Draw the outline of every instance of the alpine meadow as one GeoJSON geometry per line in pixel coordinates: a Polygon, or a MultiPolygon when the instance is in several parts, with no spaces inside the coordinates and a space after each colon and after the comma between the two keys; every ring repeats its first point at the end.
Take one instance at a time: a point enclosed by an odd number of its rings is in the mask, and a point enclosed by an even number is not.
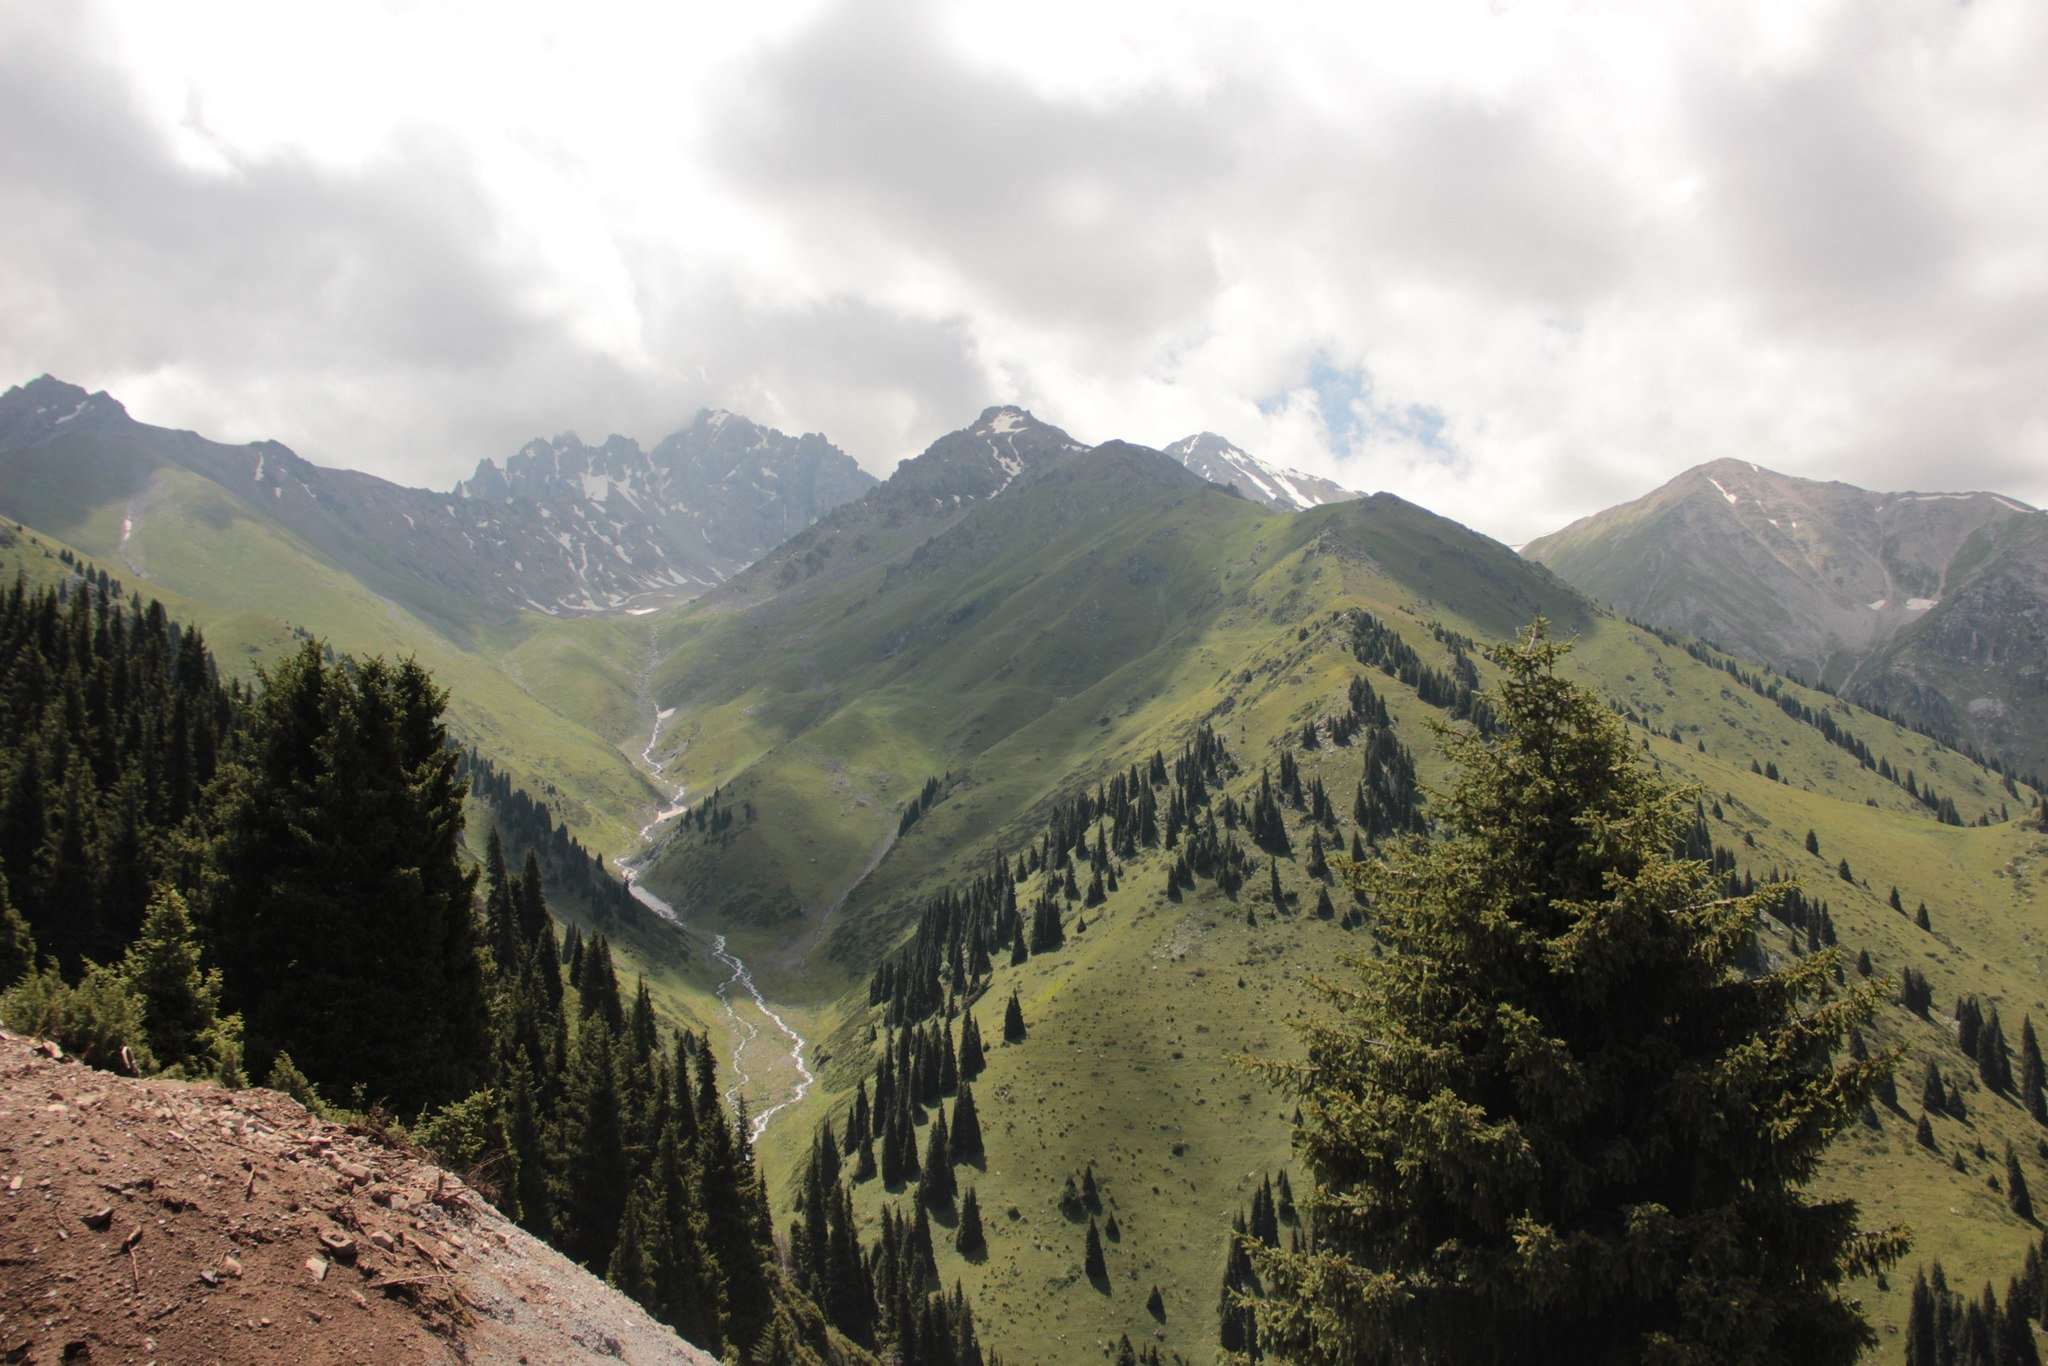
{"type": "Polygon", "coordinates": [[[1681,16],[1594,5],[1009,7],[831,0],[767,11],[401,6],[179,14],[92,0],[0,8],[0,716],[0,1359],[11,1361],[592,1362],[922,1366],[1507,1363],[2039,1366],[2048,1321],[2048,744],[2048,485],[2042,478],[2048,18],[2019,2],[1739,5],[1681,16]]]}

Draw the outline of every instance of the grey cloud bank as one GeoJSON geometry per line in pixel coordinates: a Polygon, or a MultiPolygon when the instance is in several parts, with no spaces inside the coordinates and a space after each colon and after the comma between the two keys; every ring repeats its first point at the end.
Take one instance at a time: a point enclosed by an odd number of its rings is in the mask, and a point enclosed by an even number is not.
{"type": "Polygon", "coordinates": [[[0,13],[0,379],[50,372],[121,396],[139,416],[232,438],[277,437],[315,459],[440,487],[539,433],[659,435],[706,405],[829,436],[878,474],[992,402],[1020,401],[1086,439],[1167,440],[1213,429],[1267,460],[1402,494],[1515,543],[1721,455],[1875,487],[1984,488],[2048,503],[2048,127],[2048,16],[2023,3],[1771,6],[1700,13],[1639,7],[1285,8],[1253,23],[1222,7],[1005,10],[885,1],[818,5],[771,28],[730,27],[658,43],[602,5],[567,28],[508,7],[477,52],[448,51],[441,87],[379,71],[377,52],[427,32],[400,8],[319,12],[245,50],[172,42],[133,10],[15,5],[0,13]],[[355,88],[291,80],[337,38],[365,67],[355,88]],[[231,113],[279,99],[277,126],[231,113]]]}

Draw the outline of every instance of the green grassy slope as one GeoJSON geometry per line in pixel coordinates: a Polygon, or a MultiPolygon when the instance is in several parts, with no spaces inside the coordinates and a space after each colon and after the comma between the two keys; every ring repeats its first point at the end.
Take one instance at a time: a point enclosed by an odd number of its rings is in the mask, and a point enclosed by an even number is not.
{"type": "MultiPolygon", "coordinates": [[[[1238,765],[1229,789],[1241,799],[1286,747],[1332,794],[1348,841],[1356,747],[1301,748],[1302,725],[1341,711],[1351,678],[1366,673],[1428,780],[1443,771],[1427,725],[1443,713],[1350,654],[1349,612],[1370,611],[1437,669],[1451,663],[1441,632],[1497,640],[1540,611],[1579,643],[1567,667],[1635,720],[1646,761],[1698,789],[1713,837],[1756,875],[1785,871],[1827,905],[1852,970],[1860,950],[1887,983],[1910,965],[1930,978],[1936,1007],[1927,1021],[1888,1006],[1871,1043],[1906,1047],[1899,1112],[1846,1136],[1824,1179],[1864,1200],[1872,1219],[1912,1224],[1920,1258],[1940,1256],[1960,1287],[2003,1281],[2031,1236],[1987,1183],[2013,1142],[2038,1190],[2048,1190],[2040,1127],[1977,1083],[1946,1022],[1961,992],[1998,1007],[2015,1044],[2022,1014],[2048,1027],[2041,867],[2048,839],[2013,822],[2036,798],[1921,736],[1780,678],[1739,676],[1601,612],[1503,547],[1384,495],[1286,517],[1202,486],[1157,456],[1110,447],[1026,480],[897,556],[637,618],[478,620],[459,645],[176,471],[80,504],[65,534],[116,575],[135,582],[203,625],[225,664],[269,659],[305,627],[350,650],[414,651],[455,694],[454,723],[599,849],[625,849],[657,794],[632,765],[659,707],[671,710],[656,752],[698,800],[720,789],[730,829],[671,833],[650,882],[743,952],[779,1010],[813,1041],[818,1091],[771,1126],[759,1150],[782,1218],[812,1122],[843,1111],[873,1061],[866,979],[931,897],[1040,835],[1052,806],[1212,724],[1238,765]],[[1928,1058],[1963,1083],[1969,1119],[1935,1118],[1935,1152],[1914,1143],[1920,1076],[1928,1058]],[[1952,803],[1967,826],[1944,825],[1901,785],[1906,773],[1952,803]],[[902,808],[932,776],[945,777],[939,802],[898,839],[902,808]],[[1822,714],[1901,777],[1889,780],[1823,733],[1822,714]],[[1928,903],[1930,932],[1888,906],[1894,885],[1908,909],[1928,903]]],[[[1208,1361],[1228,1217],[1288,1154],[1286,1114],[1237,1058],[1291,1050],[1287,1018],[1310,1006],[1303,982],[1370,938],[1315,919],[1296,812],[1296,855],[1279,863],[1293,905],[1276,917],[1260,873],[1233,901],[1206,881],[1177,904],[1165,898],[1165,855],[1145,850],[1121,870],[1121,885],[1060,951],[995,971],[995,991],[976,1007],[992,1056],[977,1090],[989,1147],[985,1169],[959,1173],[981,1195],[991,1255],[975,1265],[941,1249],[941,1272],[974,1292],[988,1339],[1013,1360],[1090,1360],[1123,1332],[1208,1361]],[[1082,1228],[1057,1208],[1062,1184],[1091,1161],[1121,1228],[1106,1295],[1081,1277],[1082,1228]],[[1015,987],[1033,1031],[1023,1045],[1000,1046],[1000,1002],[1015,987]],[[1155,1283],[1167,1307],[1160,1324],[1142,1306],[1155,1283]]],[[[655,994],[676,1016],[711,1022],[723,1012],[700,940],[694,964],[656,977],[655,994]]],[[[1911,1273],[1862,1292],[1887,1327],[1897,1326],[1911,1273]]],[[[55,572],[23,538],[0,552],[32,573],[55,572]]],[[[1772,922],[1761,933],[1771,953],[1804,950],[1772,922]]],[[[860,1196],[868,1220],[888,1196],[868,1185],[860,1196]]]]}
{"type": "Polygon", "coordinates": [[[495,756],[585,839],[604,847],[623,848],[633,829],[628,818],[656,795],[621,752],[581,722],[531,696],[490,652],[467,649],[325,560],[277,524],[257,518],[214,483],[164,463],[139,481],[103,490],[104,500],[74,508],[67,518],[53,505],[40,529],[76,547],[141,592],[176,601],[180,615],[204,629],[218,656],[230,667],[254,667],[291,645],[295,627],[352,653],[415,654],[451,693],[450,724],[460,738],[495,756]]]}
{"type": "MultiPolygon", "coordinates": [[[[677,762],[700,794],[717,785],[757,813],[721,837],[679,836],[664,853],[658,875],[709,920],[730,928],[775,992],[813,1005],[823,1083],[806,1116],[839,1116],[873,1063],[864,975],[929,896],[1035,838],[1052,803],[1214,723],[1239,765],[1238,796],[1291,745],[1307,776],[1320,775],[1346,818],[1360,759],[1353,748],[1299,749],[1302,724],[1338,712],[1354,674],[1345,610],[1370,610],[1439,669],[1450,663],[1436,626],[1489,641],[1543,610],[1579,642],[1568,667],[1637,721],[1646,761],[1700,790],[1714,838],[1758,876],[1780,869],[1827,903],[1852,971],[1860,949],[1886,982],[1912,964],[1934,983],[1934,1020],[1889,1007],[1871,1042],[1906,1046],[1901,1113],[1845,1137],[1825,1180],[1864,1199],[1873,1220],[1904,1220],[1965,1286],[2010,1274],[2030,1232],[1986,1184],[2011,1140],[2044,1183],[2035,1127],[2013,1103],[1978,1089],[1945,1024],[1960,991],[2000,1007],[2014,1042],[2022,1013],[2048,1025],[2033,867],[2048,845],[2010,821],[2035,799],[1924,737],[1778,678],[1758,679],[1773,695],[1586,604],[1503,549],[1393,499],[1375,499],[1290,518],[1157,477],[1136,459],[1103,457],[1007,492],[911,557],[826,586],[744,606],[702,604],[661,620],[655,695],[672,707],[677,762]],[[1891,769],[1935,789],[1980,828],[1940,825],[1928,807],[1780,704],[1784,696],[1851,733],[1891,769]],[[1936,1153],[1912,1142],[1925,1058],[1964,1080],[1970,1120],[1936,1119],[1936,1153]],[[943,798],[898,841],[897,814],[930,775],[951,775],[943,798]],[[1886,904],[1891,887],[1933,914],[1931,934],[1886,904]]],[[[1370,939],[1305,914],[1315,895],[1301,861],[1279,861],[1294,906],[1276,919],[1259,876],[1232,901],[1207,884],[1178,904],[1166,900],[1164,855],[1147,851],[1121,869],[1122,885],[1062,950],[997,973],[976,1014],[993,1040],[1008,989],[1018,989],[1033,1033],[1023,1046],[997,1047],[977,1091],[990,1150],[985,1170],[959,1172],[979,1192],[992,1251],[981,1265],[941,1251],[941,1271],[975,1293],[992,1341],[1021,1360],[1089,1360],[1124,1331],[1203,1361],[1212,1355],[1224,1231],[1260,1176],[1287,1160],[1287,1123],[1277,1099],[1235,1059],[1294,1047],[1284,1021],[1310,1005],[1302,981],[1370,939]],[[1062,1184],[1092,1162],[1120,1226],[1106,1295],[1080,1276],[1083,1229],[1057,1207],[1062,1184]],[[1157,1283],[1168,1311],[1161,1325],[1142,1306],[1157,1283]]],[[[1426,724],[1441,714],[1390,678],[1368,671],[1427,777],[1442,772],[1426,724]]],[[[804,1120],[771,1127],[761,1154],[783,1202],[810,1128],[804,1120]]],[[[1904,1308],[1898,1277],[1861,1291],[1887,1326],[1904,1308]]],[[[1772,921],[1762,935],[1771,953],[1793,953],[1793,935],[1772,921]]],[[[863,1188],[864,1210],[906,1198],[863,1188]]]]}

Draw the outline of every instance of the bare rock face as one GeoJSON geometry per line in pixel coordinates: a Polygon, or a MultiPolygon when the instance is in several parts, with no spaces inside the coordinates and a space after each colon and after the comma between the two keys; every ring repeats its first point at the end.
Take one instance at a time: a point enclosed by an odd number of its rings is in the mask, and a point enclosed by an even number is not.
{"type": "Polygon", "coordinates": [[[1784,476],[1745,462],[1724,459],[1689,471],[1641,499],[1609,509],[1530,543],[1522,552],[1630,618],[1711,640],[1968,743],[2024,772],[2048,771],[2048,747],[2041,724],[2048,710],[2048,515],[1996,493],[1884,493],[1784,476]]]}
{"type": "Polygon", "coordinates": [[[626,1362],[703,1366],[716,1360],[683,1342],[634,1303],[515,1226],[454,1176],[360,1128],[328,1124],[276,1092],[112,1076],[0,1032],[0,1359],[13,1361],[626,1362]]]}

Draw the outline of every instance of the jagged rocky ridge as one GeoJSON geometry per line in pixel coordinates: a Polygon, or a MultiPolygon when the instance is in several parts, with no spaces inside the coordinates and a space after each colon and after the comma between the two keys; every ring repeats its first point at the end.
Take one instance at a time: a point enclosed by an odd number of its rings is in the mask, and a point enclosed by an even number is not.
{"type": "Polygon", "coordinates": [[[500,466],[487,460],[450,494],[406,487],[367,474],[316,466],[275,441],[234,446],[137,422],[113,399],[45,376],[0,395],[0,511],[38,523],[37,499],[58,472],[71,485],[88,479],[99,493],[145,500],[154,472],[169,465],[206,477],[385,592],[432,614],[445,593],[487,605],[556,613],[598,611],[692,595],[729,575],[876,481],[820,435],[792,437],[728,413],[707,411],[648,450],[618,435],[593,448],[570,434],[531,443],[500,466]]]}

